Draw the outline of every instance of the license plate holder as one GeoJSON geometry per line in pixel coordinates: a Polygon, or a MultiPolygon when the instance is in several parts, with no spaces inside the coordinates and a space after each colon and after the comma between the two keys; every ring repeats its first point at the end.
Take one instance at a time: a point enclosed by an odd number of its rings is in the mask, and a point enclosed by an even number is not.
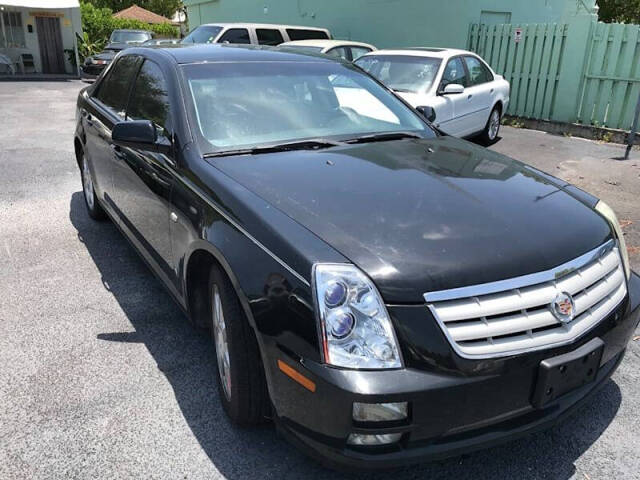
{"type": "Polygon", "coordinates": [[[544,360],[540,363],[536,385],[532,399],[533,406],[537,408],[543,407],[550,402],[571,391],[595,380],[600,364],[604,348],[604,342],[599,338],[594,338],[583,346],[571,352],[544,360]]]}

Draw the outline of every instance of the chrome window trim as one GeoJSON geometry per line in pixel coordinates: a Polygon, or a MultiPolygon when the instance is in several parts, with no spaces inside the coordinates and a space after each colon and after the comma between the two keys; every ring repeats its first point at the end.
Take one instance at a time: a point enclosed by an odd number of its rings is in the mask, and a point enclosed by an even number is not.
{"type": "Polygon", "coordinates": [[[498,281],[475,285],[425,293],[423,296],[427,303],[444,301],[490,294],[500,292],[506,290],[511,290],[546,282],[556,279],[578,269],[609,252],[616,244],[615,240],[611,239],[602,245],[586,253],[575,259],[549,270],[498,281]]]}

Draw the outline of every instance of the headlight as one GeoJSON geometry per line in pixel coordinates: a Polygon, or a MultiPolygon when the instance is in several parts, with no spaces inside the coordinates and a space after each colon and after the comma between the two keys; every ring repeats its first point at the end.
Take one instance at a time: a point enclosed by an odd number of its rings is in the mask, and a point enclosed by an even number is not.
{"type": "Polygon", "coordinates": [[[604,201],[600,200],[597,204],[595,208],[610,224],[613,229],[618,241],[623,264],[627,280],[630,279],[631,271],[627,248],[623,233],[615,213],[604,201]]]}
{"type": "Polygon", "coordinates": [[[386,369],[402,367],[398,346],[386,308],[377,290],[370,280],[355,266],[347,264],[315,264],[313,274],[314,286],[321,331],[325,362],[334,366],[358,369],[386,369]]]}

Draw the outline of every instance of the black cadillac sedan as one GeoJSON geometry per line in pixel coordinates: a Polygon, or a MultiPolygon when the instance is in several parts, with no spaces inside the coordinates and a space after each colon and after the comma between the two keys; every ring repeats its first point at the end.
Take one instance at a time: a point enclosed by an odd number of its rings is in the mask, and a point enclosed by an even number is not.
{"type": "Polygon", "coordinates": [[[541,171],[462,140],[443,135],[388,89],[353,65],[318,56],[259,48],[212,45],[161,49],[130,48],[121,52],[99,80],[78,95],[75,147],[88,213],[94,219],[110,218],[123,232],[194,324],[211,331],[221,403],[232,421],[246,425],[270,418],[293,443],[331,465],[359,468],[385,467],[448,456],[502,442],[550,426],[575,409],[610,377],[623,358],[625,347],[639,320],[640,278],[630,270],[624,239],[614,212],[602,201],[541,171]]]}

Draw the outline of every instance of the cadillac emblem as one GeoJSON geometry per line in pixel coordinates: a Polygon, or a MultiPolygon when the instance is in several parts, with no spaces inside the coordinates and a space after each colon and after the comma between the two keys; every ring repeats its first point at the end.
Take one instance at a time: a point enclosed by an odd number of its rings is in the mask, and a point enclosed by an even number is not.
{"type": "Polygon", "coordinates": [[[549,306],[554,315],[561,323],[565,324],[570,323],[574,319],[575,311],[575,306],[574,301],[570,294],[566,292],[560,292],[549,306]]]}

